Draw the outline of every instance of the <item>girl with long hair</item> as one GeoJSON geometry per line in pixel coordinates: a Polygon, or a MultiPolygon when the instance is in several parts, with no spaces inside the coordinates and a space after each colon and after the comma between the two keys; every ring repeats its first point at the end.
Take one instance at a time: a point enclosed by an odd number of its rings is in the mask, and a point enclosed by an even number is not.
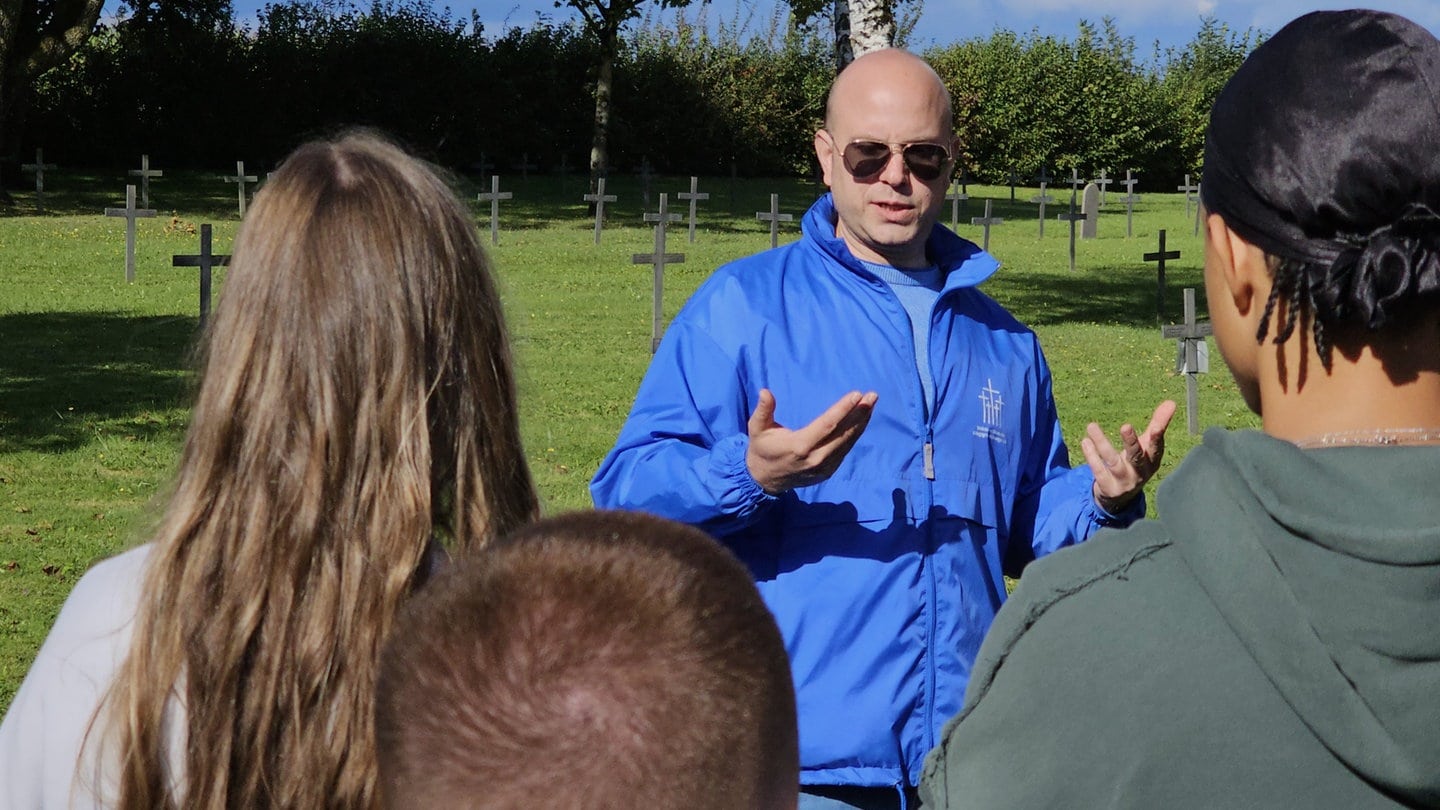
{"type": "Polygon", "coordinates": [[[260,191],[238,235],[222,299],[203,343],[200,382],[178,472],[152,542],[97,565],[77,584],[0,728],[0,803],[8,808],[89,806],[127,808],[374,807],[378,799],[374,735],[370,720],[378,653],[399,607],[451,547],[460,553],[535,518],[539,508],[519,437],[511,356],[500,301],[471,217],[436,173],[377,135],[357,133],[296,149],[260,191]]]}

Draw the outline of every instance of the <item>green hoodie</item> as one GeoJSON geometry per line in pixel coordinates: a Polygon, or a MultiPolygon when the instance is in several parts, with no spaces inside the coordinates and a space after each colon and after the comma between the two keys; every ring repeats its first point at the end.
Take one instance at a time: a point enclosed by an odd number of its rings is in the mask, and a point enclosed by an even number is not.
{"type": "Polygon", "coordinates": [[[1097,537],[1032,564],[992,627],[980,651],[962,710],[927,759],[920,792],[926,808],[1440,807],[1440,495],[1440,447],[1354,447],[1302,450],[1261,433],[1212,430],[1158,490],[1158,519],[1097,537]]]}

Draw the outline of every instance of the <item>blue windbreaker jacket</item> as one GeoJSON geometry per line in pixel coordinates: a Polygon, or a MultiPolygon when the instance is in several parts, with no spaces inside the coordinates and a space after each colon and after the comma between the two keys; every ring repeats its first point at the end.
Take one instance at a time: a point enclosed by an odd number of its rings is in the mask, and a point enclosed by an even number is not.
{"type": "Polygon", "coordinates": [[[1118,520],[1099,511],[1091,496],[1093,477],[1085,465],[1071,471],[1052,399],[1050,375],[1035,335],[975,287],[999,268],[994,258],[939,225],[927,244],[930,258],[949,274],[931,317],[930,360],[935,386],[935,410],[927,422],[907,313],[887,284],[864,268],[835,234],[835,211],[827,194],[806,213],[801,241],[727,264],[703,284],[672,322],[657,351],[616,444],[590,484],[596,507],[643,510],[699,526],[726,543],[749,568],[784,634],[797,692],[803,783],[872,786],[914,784],[944,722],[959,710],[974,656],[1006,594],[1003,573],[1017,574],[1028,561],[1143,513],[1140,499],[1118,520]],[[763,386],[775,392],[779,424],[801,428],[851,389],[880,394],[867,429],[830,480],[773,497],[762,491],[746,470],[747,421],[763,386]]]}

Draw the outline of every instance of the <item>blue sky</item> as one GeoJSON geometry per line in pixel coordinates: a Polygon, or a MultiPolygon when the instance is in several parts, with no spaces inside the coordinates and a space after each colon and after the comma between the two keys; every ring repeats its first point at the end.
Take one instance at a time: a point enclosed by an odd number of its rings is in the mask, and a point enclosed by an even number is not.
{"type": "MultiPolygon", "coordinates": [[[[1179,46],[1191,41],[1203,15],[1212,15],[1238,32],[1252,27],[1269,33],[1307,11],[1363,6],[1402,14],[1440,35],[1440,0],[1176,0],[921,0],[921,15],[910,44],[915,50],[985,35],[999,27],[1022,33],[1037,29],[1042,33],[1071,36],[1082,18],[1098,23],[1103,16],[1114,17],[1122,34],[1135,38],[1141,58],[1149,55],[1153,41],[1164,47],[1179,46]]],[[[554,0],[431,0],[436,7],[448,6],[454,15],[468,20],[472,9],[477,11],[488,32],[496,34],[512,26],[527,26],[543,15],[555,22],[575,18],[575,12],[554,8],[554,0]]],[[[748,23],[747,31],[762,30],[782,0],[712,0],[704,12],[709,18],[748,23]]],[[[252,19],[264,0],[232,0],[238,17],[252,19]]],[[[699,0],[694,0],[695,5],[683,12],[693,19],[700,11],[699,0]]],[[[119,6],[118,0],[107,0],[107,14],[119,6]]],[[[362,7],[370,0],[352,0],[362,7]]]]}
{"type": "MultiPolygon", "coordinates": [[[[915,50],[985,35],[999,27],[1022,33],[1038,28],[1044,34],[1073,35],[1081,18],[1098,23],[1103,16],[1114,17],[1122,34],[1134,37],[1141,56],[1149,55],[1151,43],[1159,40],[1162,47],[1183,45],[1192,39],[1204,15],[1212,15],[1238,32],[1250,27],[1270,32],[1308,11],[1362,6],[1401,14],[1440,34],[1440,0],[1357,0],[1330,2],[1323,0],[922,0],[921,16],[910,44],[915,50]]],[[[500,31],[512,25],[527,25],[542,13],[555,20],[569,19],[574,13],[554,8],[553,0],[451,0],[451,9],[478,9],[488,31],[500,31]]],[[[755,26],[765,23],[777,0],[714,0],[708,13],[735,20],[738,5],[741,16],[753,9],[755,26]]]]}

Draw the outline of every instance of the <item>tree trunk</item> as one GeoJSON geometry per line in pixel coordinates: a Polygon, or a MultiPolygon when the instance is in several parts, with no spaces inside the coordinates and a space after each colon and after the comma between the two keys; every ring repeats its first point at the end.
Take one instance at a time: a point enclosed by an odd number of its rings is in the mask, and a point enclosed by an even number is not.
{"type": "Polygon", "coordinates": [[[42,8],[38,0],[0,0],[0,151],[8,152],[20,148],[27,101],[34,82],[46,71],[63,63],[89,37],[97,22],[103,6],[103,0],[53,0],[42,8]]]}
{"type": "Polygon", "coordinates": [[[850,42],[855,58],[876,50],[893,47],[896,31],[893,0],[848,0],[850,16],[850,42]]]}
{"type": "Polygon", "coordinates": [[[613,64],[618,48],[618,27],[612,27],[604,32],[595,92],[595,110],[590,161],[590,190],[594,194],[598,178],[608,173],[608,130],[610,122],[612,85],[613,81],[613,64]]]}
{"type": "Polygon", "coordinates": [[[834,0],[833,5],[834,38],[835,56],[835,68],[837,74],[847,66],[855,58],[851,43],[851,27],[848,0],[834,0]]]}

